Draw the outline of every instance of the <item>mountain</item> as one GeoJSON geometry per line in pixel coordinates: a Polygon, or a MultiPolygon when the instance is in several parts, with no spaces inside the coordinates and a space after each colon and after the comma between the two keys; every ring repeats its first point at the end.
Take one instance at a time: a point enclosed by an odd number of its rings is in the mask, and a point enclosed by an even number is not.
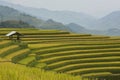
{"type": "Polygon", "coordinates": [[[4,6],[0,6],[0,22],[11,20],[14,20],[19,21],[20,20],[26,23],[28,23],[33,26],[39,27],[39,23],[45,22],[44,21],[31,16],[23,13],[21,13],[18,11],[12,8],[4,6]]]}
{"type": "Polygon", "coordinates": [[[97,30],[87,29],[79,25],[74,23],[69,23],[71,24],[66,25],[69,30],[70,31],[74,33],[80,34],[79,33],[85,34],[88,33],[88,34],[101,35],[115,36],[120,36],[120,29],[116,28],[112,28],[107,30],[97,30]]]}
{"type": "Polygon", "coordinates": [[[33,26],[29,25],[29,24],[22,21],[10,20],[6,21],[4,21],[0,23],[0,28],[36,28],[33,26]]]}
{"type": "Polygon", "coordinates": [[[74,33],[87,33],[88,30],[85,28],[75,23],[72,23],[65,25],[70,29],[68,30],[74,33]]]}
{"type": "Polygon", "coordinates": [[[69,30],[66,26],[61,23],[53,21],[52,19],[48,19],[46,22],[42,23],[43,24],[39,27],[42,29],[52,29],[65,30],[69,31],[69,30]]]}
{"type": "Polygon", "coordinates": [[[0,5],[4,5],[4,6],[0,6],[0,22],[12,20],[19,21],[23,21],[24,23],[28,23],[29,25],[34,26],[38,28],[45,29],[50,29],[65,30],[76,33],[86,33],[95,34],[112,35],[120,35],[120,27],[119,29],[120,21],[120,11],[113,12],[110,14],[102,18],[97,20],[90,16],[82,13],[78,13],[69,11],[52,11],[45,9],[41,9],[26,7],[19,5],[17,5],[5,2],[6,1],[0,1],[0,5]],[[70,23],[66,25],[65,25],[59,22],[70,23]],[[6,6],[10,6],[8,7],[4,7],[6,6]],[[89,26],[86,25],[90,24],[89,25],[89,26]],[[45,20],[42,20],[43,19],[45,20]],[[95,29],[97,30],[94,30],[95,29]]]}
{"type": "Polygon", "coordinates": [[[49,29],[65,30],[67,30],[66,26],[61,23],[56,22],[52,20],[49,20],[45,21],[41,19],[39,19],[37,18],[24,13],[22,13],[12,8],[4,6],[0,6],[0,22],[9,21],[13,20],[14,21],[21,21],[27,23],[32,26],[35,26],[36,28],[49,29]]]}
{"type": "Polygon", "coordinates": [[[3,1],[2,2],[1,0],[0,5],[3,5],[11,7],[16,9],[22,12],[25,12],[27,14],[37,17],[37,18],[45,20],[52,19],[55,21],[60,22],[65,24],[74,23],[84,26],[88,28],[90,27],[88,26],[92,24],[91,23],[95,22],[96,20],[94,17],[84,13],[79,12],[65,11],[54,11],[42,8],[35,8],[27,7],[23,6],[10,3],[3,1]]]}
{"type": "Polygon", "coordinates": [[[106,31],[107,36],[108,35],[119,36],[120,36],[120,29],[117,28],[113,28],[106,31]]]}
{"type": "Polygon", "coordinates": [[[108,30],[109,29],[116,28],[120,29],[120,11],[117,11],[113,12],[102,18],[98,20],[97,21],[97,22],[93,24],[94,28],[95,29],[108,30]]]}
{"type": "Polygon", "coordinates": [[[96,19],[91,16],[87,15],[88,14],[74,12],[70,11],[51,11],[46,9],[40,8],[42,9],[29,8],[31,9],[24,9],[23,11],[26,13],[28,13],[37,17],[37,18],[41,18],[45,20],[50,19],[52,19],[56,21],[61,22],[65,24],[74,23],[84,26],[86,26],[86,27],[90,25],[91,23],[95,22],[96,19]]]}

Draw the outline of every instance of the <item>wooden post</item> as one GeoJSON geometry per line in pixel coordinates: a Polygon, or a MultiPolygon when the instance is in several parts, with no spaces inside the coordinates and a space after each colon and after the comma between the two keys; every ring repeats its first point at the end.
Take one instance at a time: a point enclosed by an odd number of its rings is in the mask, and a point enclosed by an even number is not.
{"type": "Polygon", "coordinates": [[[20,37],[17,33],[17,40],[20,40],[20,37]]]}

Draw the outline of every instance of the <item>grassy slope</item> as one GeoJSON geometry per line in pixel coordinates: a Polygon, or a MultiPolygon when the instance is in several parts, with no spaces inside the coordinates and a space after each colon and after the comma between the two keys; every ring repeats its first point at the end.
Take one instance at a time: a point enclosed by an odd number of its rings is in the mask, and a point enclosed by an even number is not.
{"type": "Polygon", "coordinates": [[[10,63],[0,63],[0,80],[80,80],[82,79],[78,76],[75,77],[70,75],[64,74],[60,74],[53,72],[48,72],[40,69],[27,67],[21,65],[10,63]]]}
{"type": "MultiPolygon", "coordinates": [[[[9,58],[15,56],[16,53],[18,56],[15,58],[15,62],[29,66],[29,65],[34,67],[41,68],[47,67],[47,70],[54,70],[60,72],[64,72],[73,74],[73,73],[78,75],[80,73],[90,75],[95,75],[96,73],[102,76],[101,74],[107,75],[110,74],[115,71],[113,68],[115,67],[115,69],[118,70],[120,69],[120,68],[116,68],[116,67],[119,67],[119,62],[114,64],[114,62],[119,61],[120,59],[120,58],[115,59],[120,55],[119,53],[120,49],[120,38],[107,37],[101,36],[83,35],[69,34],[68,32],[52,30],[53,31],[45,30],[40,30],[32,29],[28,30],[22,29],[24,30],[15,30],[24,34],[24,36],[22,39],[23,42],[29,42],[27,41],[33,42],[32,44],[28,43],[28,47],[34,52],[27,52],[30,54],[27,56],[19,56],[18,54],[23,54],[24,48],[22,51],[20,50],[13,53],[14,52],[8,52],[11,54],[5,53],[5,57],[9,58]],[[110,69],[109,69],[105,67],[109,65],[105,65],[104,60],[108,62],[109,60],[110,69]],[[22,57],[25,57],[23,58],[21,60],[21,58],[22,57]],[[114,61],[113,63],[110,61],[114,61]],[[101,71],[101,69],[105,69],[101,71]],[[99,63],[102,62],[104,63],[99,63]],[[95,66],[94,64],[95,62],[95,66]]],[[[6,70],[7,68],[6,74],[7,72],[8,76],[7,77],[9,78],[9,75],[11,76],[15,76],[14,77],[10,77],[11,79],[8,79],[6,78],[4,79],[6,80],[31,80],[76,80],[80,80],[80,77],[73,77],[69,75],[64,74],[60,74],[53,72],[47,72],[33,68],[28,68],[24,66],[16,67],[18,65],[11,64],[9,63],[5,64],[4,62],[4,65],[10,66],[8,67],[10,68],[6,67],[0,68],[2,71],[3,69],[6,70]],[[20,75],[17,75],[18,73],[23,75],[20,76],[23,76],[24,77],[19,77],[20,75]],[[11,69],[10,65],[11,66],[15,69],[11,69]],[[16,79],[13,79],[11,78],[15,78],[16,79]],[[8,73],[10,72],[10,74],[9,74],[8,73]]],[[[1,36],[11,31],[11,29],[9,30],[3,29],[1,34],[3,34],[1,36]]],[[[4,42],[0,44],[5,44],[5,42],[4,42]]],[[[3,47],[8,47],[9,46],[5,46],[3,47]]],[[[1,48],[4,49],[6,50],[6,48],[1,48]]],[[[1,80],[5,80],[3,79],[1,79],[1,80]]]]}

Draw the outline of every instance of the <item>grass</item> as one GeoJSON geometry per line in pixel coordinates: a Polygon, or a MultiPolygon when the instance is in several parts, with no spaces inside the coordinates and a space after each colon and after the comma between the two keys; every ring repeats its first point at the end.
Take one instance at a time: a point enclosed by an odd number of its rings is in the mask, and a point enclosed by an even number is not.
{"type": "MultiPolygon", "coordinates": [[[[104,53],[106,52],[102,53],[104,52],[99,53],[101,52],[97,53],[93,53],[89,54],[91,53],[81,54],[73,55],[75,54],[71,55],[61,56],[59,56],[48,58],[41,59],[41,62],[52,63],[61,61],[65,60],[78,59],[90,58],[94,58],[94,57],[98,58],[102,57],[106,57],[110,56],[108,57],[113,56],[120,56],[120,52],[114,53],[115,52],[111,53],[113,52],[104,53]]],[[[39,60],[39,55],[38,58],[39,60]]]]}
{"type": "Polygon", "coordinates": [[[30,51],[29,49],[21,49],[17,51],[12,53],[12,54],[7,55],[9,56],[4,57],[7,61],[11,61],[13,57],[18,56],[16,55],[24,54],[30,51]]]}
{"type": "Polygon", "coordinates": [[[0,63],[0,80],[80,80],[82,79],[78,76],[75,77],[70,75],[64,74],[60,74],[53,72],[49,72],[39,69],[26,67],[24,66],[11,63],[0,63]]]}
{"type": "Polygon", "coordinates": [[[117,67],[105,67],[93,68],[79,69],[69,71],[66,73],[73,74],[73,73],[76,74],[82,75],[87,74],[93,72],[97,72],[95,73],[100,72],[112,72],[116,73],[114,72],[119,73],[120,71],[120,67],[119,66],[117,67]]]}
{"type": "Polygon", "coordinates": [[[7,44],[11,41],[1,41],[0,44],[1,45],[7,44]]]}
{"type": "Polygon", "coordinates": [[[117,62],[112,61],[114,62],[110,61],[112,62],[105,62],[91,63],[86,63],[78,64],[70,65],[72,64],[58,68],[52,70],[59,71],[63,72],[61,71],[66,72],[73,70],[80,69],[92,68],[105,67],[110,67],[108,66],[113,67],[115,67],[120,66],[120,62],[118,61],[119,62],[115,61],[117,62]]]}
{"type": "Polygon", "coordinates": [[[40,50],[42,49],[35,51],[37,54],[46,54],[50,53],[48,54],[52,53],[50,54],[55,53],[53,54],[60,52],[65,52],[70,51],[68,52],[72,51],[70,52],[75,51],[80,51],[82,53],[83,52],[87,52],[94,51],[92,52],[96,51],[100,51],[101,50],[102,51],[113,50],[117,49],[115,50],[119,49],[119,45],[113,46],[100,46],[102,47],[98,46],[92,46],[94,47],[90,46],[86,47],[78,45],[74,46],[70,46],[60,47],[53,48],[45,49],[40,50]]]}
{"type": "Polygon", "coordinates": [[[15,50],[13,49],[18,48],[18,45],[12,45],[8,47],[6,47],[1,49],[0,54],[4,54],[9,50],[15,50]]]}
{"type": "Polygon", "coordinates": [[[28,47],[32,49],[39,49],[44,47],[48,47],[48,48],[52,46],[56,46],[61,45],[61,43],[58,43],[54,44],[29,44],[28,47]]]}
{"type": "Polygon", "coordinates": [[[114,56],[110,57],[106,57],[96,58],[91,58],[79,59],[75,59],[71,60],[73,59],[69,60],[65,60],[64,62],[64,60],[56,63],[52,63],[47,65],[47,69],[54,69],[63,67],[69,65],[80,64],[87,63],[91,63],[104,62],[111,62],[112,61],[117,62],[115,61],[120,61],[120,57],[118,56],[114,56]]]}
{"type": "Polygon", "coordinates": [[[70,40],[57,40],[59,41],[54,40],[48,41],[50,40],[40,41],[42,40],[38,40],[36,41],[23,41],[29,44],[38,44],[39,42],[39,44],[43,43],[47,44],[52,43],[62,43],[66,44],[66,43],[70,44],[74,44],[77,43],[75,44],[88,45],[98,45],[96,44],[101,45],[105,44],[103,45],[114,44],[120,44],[120,41],[118,40],[101,40],[97,41],[93,40],[92,41],[84,40],[79,41],[81,40],[74,40],[76,41],[72,40],[68,41],[70,40]]]}
{"type": "Polygon", "coordinates": [[[109,76],[113,74],[109,72],[102,72],[100,73],[96,73],[86,74],[81,77],[90,77],[91,76],[96,77],[105,76],[109,76]]]}
{"type": "MultiPolygon", "coordinates": [[[[120,44],[120,37],[115,37],[103,36],[87,34],[70,34],[69,32],[56,30],[48,30],[28,29],[1,28],[0,31],[1,42],[0,43],[0,53],[2,58],[0,60],[0,79],[3,80],[81,80],[81,79],[80,76],[86,77],[85,76],[93,77],[91,76],[96,76],[99,78],[107,75],[111,76],[113,74],[119,74],[120,72],[120,44]],[[7,33],[14,30],[17,31],[23,34],[22,39],[21,37],[22,43],[17,43],[6,40],[9,38],[3,36],[7,33]],[[11,63],[6,63],[3,61],[8,61],[13,62],[11,63]],[[59,73],[53,72],[51,71],[55,71],[59,72],[59,73]],[[62,72],[69,73],[67,74],[61,73],[62,72]],[[78,76],[71,76],[73,75],[80,75],[78,76]],[[46,70],[52,70],[50,71],[44,71],[46,70]],[[21,65],[16,65],[18,64],[23,64],[21,65]],[[73,74],[72,75],[68,75],[69,74],[71,74],[73,74]],[[13,63],[15,63],[17,64],[13,64],[13,63]]],[[[107,80],[112,80],[112,78],[110,79],[110,78],[107,80]]],[[[115,80],[119,80],[117,79],[115,78],[115,80]]],[[[84,80],[89,80],[87,79],[86,79],[84,80]]]]}
{"type": "Polygon", "coordinates": [[[41,56],[48,56],[49,58],[50,56],[57,56],[57,55],[60,56],[60,55],[69,55],[71,53],[72,54],[73,53],[73,54],[78,54],[78,53],[81,53],[82,54],[81,52],[82,52],[83,50],[95,50],[95,49],[103,50],[103,49],[114,49],[114,48],[118,48],[120,45],[103,45],[101,46],[101,45],[98,45],[96,46],[96,45],[95,46],[94,45],[93,46],[91,45],[91,46],[84,46],[84,45],[82,46],[82,45],[76,45],[76,46],[60,46],[58,47],[56,46],[56,47],[50,47],[48,48],[46,47],[46,48],[43,47],[43,48],[39,48],[40,50],[39,50],[38,51],[36,50],[37,53],[38,55],[40,53],[41,56]],[[56,51],[56,52],[53,52],[53,51],[56,51]],[[76,49],[78,49],[77,51],[76,49]],[[47,50],[49,51],[47,52],[47,50]],[[43,51],[43,54],[42,54],[43,51]],[[72,50],[71,49],[72,48],[72,50]],[[41,50],[41,49],[43,49],[41,50]],[[48,53],[50,53],[48,54],[48,53]]]}
{"type": "Polygon", "coordinates": [[[35,60],[35,56],[28,56],[28,57],[23,59],[18,62],[20,64],[29,65],[27,64],[33,60],[35,60]]]}

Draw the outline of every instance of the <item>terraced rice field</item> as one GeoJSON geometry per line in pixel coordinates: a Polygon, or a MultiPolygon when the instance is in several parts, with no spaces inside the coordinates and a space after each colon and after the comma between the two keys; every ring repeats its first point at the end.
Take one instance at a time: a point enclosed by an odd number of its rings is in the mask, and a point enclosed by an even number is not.
{"type": "Polygon", "coordinates": [[[47,30],[27,29],[2,29],[0,32],[1,41],[0,45],[1,51],[0,53],[1,61],[11,61],[11,62],[20,64],[32,67],[41,68],[47,70],[54,71],[60,73],[65,73],[73,75],[77,75],[82,76],[82,79],[85,80],[91,79],[92,80],[101,80],[99,79],[106,80],[119,80],[120,78],[120,37],[116,37],[102,36],[87,34],[72,34],[68,32],[64,31],[52,30],[47,30]],[[12,42],[6,37],[4,35],[9,32],[14,30],[17,31],[23,34],[23,36],[21,36],[21,43],[15,42],[14,43],[14,39],[12,42]],[[24,47],[19,44],[23,44],[22,43],[28,44],[28,47],[22,48],[24,47]]]}

